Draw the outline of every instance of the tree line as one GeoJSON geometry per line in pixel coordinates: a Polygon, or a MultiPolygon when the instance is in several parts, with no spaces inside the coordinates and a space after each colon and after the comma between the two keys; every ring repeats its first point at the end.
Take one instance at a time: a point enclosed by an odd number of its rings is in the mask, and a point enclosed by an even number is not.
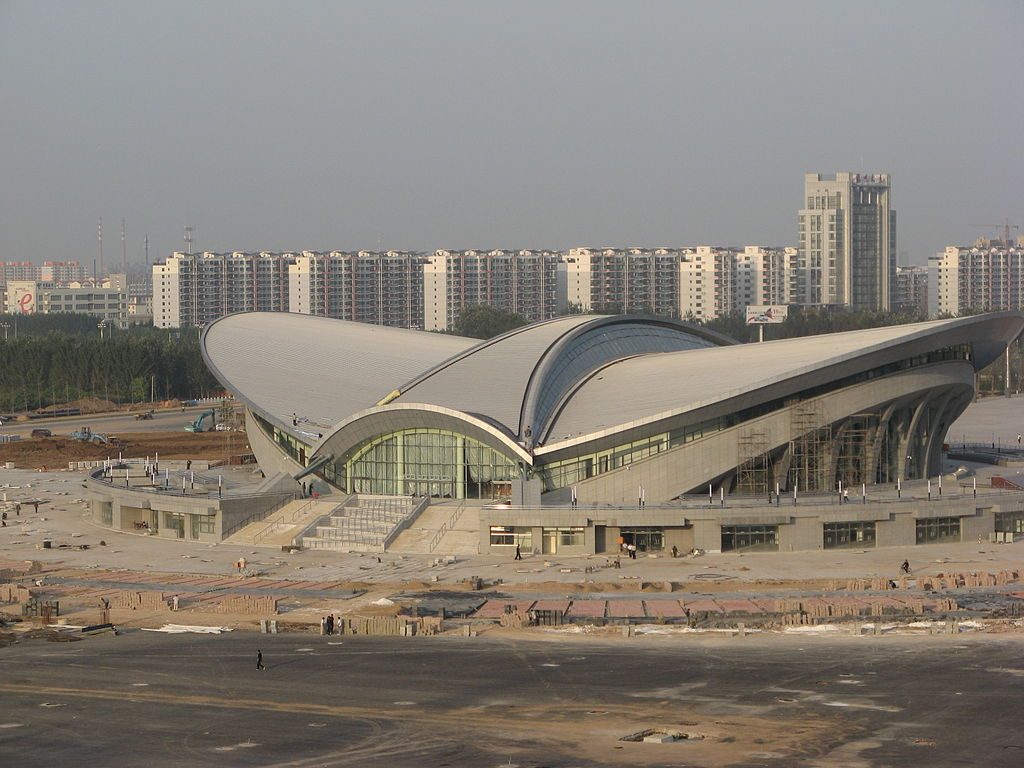
{"type": "Polygon", "coordinates": [[[152,399],[189,399],[209,396],[223,389],[202,362],[197,331],[156,329],[151,326],[138,326],[127,329],[103,328],[102,335],[96,318],[82,315],[57,315],[18,316],[18,337],[13,334],[14,317],[0,314],[0,328],[7,323],[7,341],[0,341],[0,413],[36,410],[90,396],[121,403],[144,402],[152,399]]]}

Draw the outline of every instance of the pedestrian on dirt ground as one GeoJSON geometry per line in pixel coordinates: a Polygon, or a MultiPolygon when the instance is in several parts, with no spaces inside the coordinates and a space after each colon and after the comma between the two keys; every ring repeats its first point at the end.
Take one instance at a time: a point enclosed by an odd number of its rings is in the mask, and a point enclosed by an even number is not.
{"type": "Polygon", "coordinates": [[[910,566],[908,560],[904,560],[900,568],[902,573],[906,574],[910,574],[910,566]]]}
{"type": "Polygon", "coordinates": [[[186,463],[186,471],[190,471],[192,462],[191,460],[187,460],[186,463]]]}
{"type": "Polygon", "coordinates": [[[258,649],[257,653],[256,670],[266,670],[266,666],[263,663],[263,658],[262,651],[258,649]]]}
{"type": "Polygon", "coordinates": [[[514,560],[518,561],[522,560],[521,548],[519,543],[517,542],[515,551],[515,555],[514,560]]]}
{"type": "Polygon", "coordinates": [[[677,559],[678,555],[678,547],[674,544],[671,551],[672,553],[672,557],[677,559]]]}

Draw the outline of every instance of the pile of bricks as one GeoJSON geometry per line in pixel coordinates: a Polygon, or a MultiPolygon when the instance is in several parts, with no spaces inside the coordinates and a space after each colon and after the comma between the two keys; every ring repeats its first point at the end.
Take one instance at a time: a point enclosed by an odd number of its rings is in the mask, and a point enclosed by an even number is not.
{"type": "MultiPolygon", "coordinates": [[[[917,587],[926,590],[951,589],[965,587],[977,587],[1000,586],[1018,582],[1021,574],[1017,571],[1005,570],[996,573],[954,573],[946,574],[940,573],[935,576],[921,576],[916,579],[917,587]]],[[[833,580],[828,582],[827,588],[832,591],[884,591],[892,589],[907,590],[910,586],[910,577],[902,576],[897,579],[880,578],[866,579],[852,579],[844,581],[833,580]]]]}
{"type": "Polygon", "coordinates": [[[110,608],[120,609],[137,610],[141,609],[156,610],[167,608],[166,598],[163,592],[149,591],[121,591],[114,593],[110,599],[110,608]]]}
{"type": "Polygon", "coordinates": [[[954,573],[946,574],[940,573],[933,577],[925,577],[922,581],[922,588],[927,590],[960,588],[967,587],[986,587],[1007,585],[1019,581],[1019,571],[1004,570],[997,573],[977,572],[954,573]]]}
{"type": "Polygon", "coordinates": [[[0,603],[20,603],[28,600],[31,596],[30,590],[22,585],[18,584],[0,584],[0,603]]]}
{"type": "Polygon", "coordinates": [[[530,617],[526,614],[515,611],[506,613],[501,615],[499,621],[501,628],[521,629],[530,625],[530,617]]]}
{"type": "Polygon", "coordinates": [[[785,616],[798,614],[812,619],[869,616],[896,615],[911,613],[921,615],[927,612],[942,612],[955,611],[958,607],[955,601],[947,598],[934,599],[906,596],[898,597],[865,597],[784,599],[775,601],[775,611],[785,616]]]}
{"type": "Polygon", "coordinates": [[[442,620],[437,617],[420,617],[413,619],[391,616],[379,616],[375,617],[342,617],[335,626],[337,634],[362,635],[395,636],[436,635],[442,631],[442,620]]]}
{"type": "Polygon", "coordinates": [[[212,612],[251,615],[277,615],[279,611],[279,599],[269,596],[262,596],[240,595],[225,598],[204,608],[212,612]]]}

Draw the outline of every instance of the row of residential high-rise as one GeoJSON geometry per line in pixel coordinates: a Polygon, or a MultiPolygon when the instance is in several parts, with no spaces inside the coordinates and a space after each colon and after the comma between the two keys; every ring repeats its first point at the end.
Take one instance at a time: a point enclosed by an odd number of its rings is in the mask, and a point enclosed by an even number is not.
{"type": "MultiPolygon", "coordinates": [[[[451,329],[464,307],[484,303],[539,321],[572,311],[646,313],[705,321],[755,305],[805,305],[802,283],[798,249],[749,246],[741,249],[701,246],[693,248],[575,248],[564,252],[521,250],[409,252],[177,253],[153,267],[153,317],[157,327],[201,326],[223,315],[243,311],[289,311],[391,326],[437,330],[451,329]]],[[[1024,308],[1024,248],[987,243],[969,247],[950,247],[923,266],[896,267],[892,278],[886,277],[889,309],[933,316],[1024,308]]]]}
{"type": "Polygon", "coordinates": [[[651,313],[682,318],[709,319],[756,304],[793,303],[791,271],[797,250],[752,246],[742,249],[702,247],[693,248],[621,249],[574,248],[566,252],[522,250],[464,251],[440,250],[431,255],[407,252],[177,253],[153,267],[153,314],[157,327],[201,326],[225,314],[242,311],[289,311],[392,326],[438,330],[450,329],[465,306],[488,304],[538,322],[570,311],[651,313]]]}
{"type": "MultiPolygon", "coordinates": [[[[798,212],[798,247],[575,248],[567,250],[439,250],[432,253],[397,251],[175,253],[152,267],[152,315],[157,327],[201,326],[223,315],[241,311],[289,311],[392,326],[438,330],[450,329],[465,306],[487,303],[537,322],[566,312],[634,312],[706,320],[757,305],[847,306],[857,309],[910,311],[933,316],[1008,308],[1021,309],[1024,275],[1020,243],[990,241],[971,248],[950,247],[930,260],[928,267],[897,267],[896,216],[891,204],[891,183],[888,174],[806,174],[803,206],[798,212]]],[[[0,281],[36,280],[57,286],[84,280],[85,270],[75,262],[42,265],[0,263],[0,281]]]]}
{"type": "Polygon", "coordinates": [[[523,250],[407,252],[177,253],[153,267],[155,324],[162,327],[199,326],[229,312],[252,310],[291,311],[381,324],[437,330],[450,328],[465,305],[489,304],[517,313],[534,322],[566,311],[647,312],[669,316],[709,319],[753,305],[797,304],[844,305],[860,309],[888,309],[897,307],[896,230],[889,175],[840,173],[805,175],[805,207],[800,210],[798,248],[592,248],[575,248],[566,252],[523,250]]]}

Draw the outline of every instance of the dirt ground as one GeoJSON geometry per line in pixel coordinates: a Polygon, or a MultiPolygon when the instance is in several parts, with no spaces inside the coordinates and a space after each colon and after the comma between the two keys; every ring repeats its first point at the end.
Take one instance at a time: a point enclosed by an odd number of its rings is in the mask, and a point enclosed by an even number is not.
{"type": "Polygon", "coordinates": [[[158,452],[163,459],[217,460],[246,452],[247,439],[244,433],[224,432],[191,433],[183,432],[145,432],[141,433],[124,433],[117,446],[89,444],[64,437],[32,438],[9,443],[0,444],[0,462],[14,462],[19,468],[57,467],[66,466],[67,462],[107,458],[120,452],[127,457],[153,456],[158,452]]]}

